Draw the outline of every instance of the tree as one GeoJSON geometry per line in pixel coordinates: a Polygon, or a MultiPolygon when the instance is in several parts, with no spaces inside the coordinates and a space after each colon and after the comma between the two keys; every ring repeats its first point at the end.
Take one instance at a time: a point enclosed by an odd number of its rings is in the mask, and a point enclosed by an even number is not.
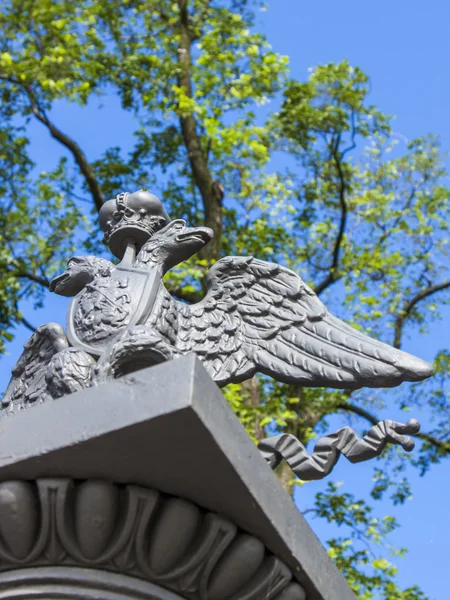
{"type": "MultiPolygon", "coordinates": [[[[226,254],[250,254],[287,265],[298,272],[339,316],[400,348],[408,331],[424,332],[431,318],[439,318],[439,309],[449,298],[448,245],[449,193],[437,138],[425,137],[401,146],[388,118],[368,102],[368,76],[345,62],[317,67],[306,82],[290,80],[287,59],[277,54],[254,26],[254,12],[260,7],[258,0],[163,0],[91,1],[8,0],[0,17],[0,132],[1,264],[0,301],[2,343],[11,339],[18,324],[33,327],[21,309],[26,298],[42,304],[50,278],[73,251],[103,252],[95,215],[104,200],[122,190],[144,187],[157,188],[170,213],[194,223],[204,223],[215,230],[214,242],[204,249],[198,261],[190,261],[166,278],[171,293],[189,302],[201,298],[202,280],[211,263],[226,254]],[[53,109],[59,103],[76,103],[88,111],[91,101],[110,92],[119,95],[123,109],[135,116],[135,145],[127,155],[119,146],[105,149],[102,155],[90,161],[81,145],[58,126],[53,109]],[[61,158],[51,171],[39,173],[29,154],[29,129],[33,122],[46,129],[61,151],[61,158]],[[275,110],[262,106],[270,99],[275,110]]],[[[298,389],[259,378],[225,390],[231,404],[253,437],[259,439],[267,426],[296,434],[305,444],[326,428],[331,415],[355,415],[362,425],[377,422],[377,409],[388,399],[403,409],[428,406],[429,429],[420,435],[421,449],[409,459],[395,449],[388,450],[375,470],[374,501],[389,493],[394,502],[402,503],[410,492],[404,472],[409,463],[424,472],[450,453],[446,384],[450,355],[445,349],[436,349],[437,375],[427,384],[403,386],[397,394],[298,389]]],[[[331,483],[308,511],[342,527],[343,536],[329,540],[330,553],[361,598],[420,600],[426,597],[418,588],[402,590],[395,584],[395,569],[385,557],[386,537],[397,525],[393,518],[378,519],[372,507],[331,483]],[[379,546],[374,558],[363,542],[368,540],[379,546]]],[[[293,491],[288,471],[279,472],[286,487],[293,491]]]]}

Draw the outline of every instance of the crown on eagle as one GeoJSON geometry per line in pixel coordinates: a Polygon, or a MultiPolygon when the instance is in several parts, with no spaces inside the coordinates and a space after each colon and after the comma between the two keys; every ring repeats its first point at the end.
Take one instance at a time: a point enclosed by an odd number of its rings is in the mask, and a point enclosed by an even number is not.
{"type": "Polygon", "coordinates": [[[99,222],[104,234],[104,240],[108,245],[112,253],[118,258],[122,258],[128,243],[132,242],[138,251],[147,240],[157,231],[169,223],[170,219],[161,202],[155,195],[142,189],[133,193],[123,192],[119,194],[113,199],[106,201],[101,208],[99,214],[99,222]]]}

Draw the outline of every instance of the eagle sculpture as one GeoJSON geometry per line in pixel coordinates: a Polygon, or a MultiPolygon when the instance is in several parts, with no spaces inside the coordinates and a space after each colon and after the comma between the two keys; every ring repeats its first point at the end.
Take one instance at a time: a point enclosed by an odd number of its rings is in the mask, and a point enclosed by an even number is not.
{"type": "MultiPolygon", "coordinates": [[[[99,257],[76,257],[69,260],[67,270],[52,281],[50,289],[57,294],[74,297],[68,311],[66,332],[55,322],[41,326],[26,344],[3,399],[6,412],[49,398],[55,398],[194,351],[218,386],[244,381],[259,372],[283,382],[305,386],[356,389],[363,387],[394,387],[405,381],[419,381],[432,375],[432,367],[422,360],[363,334],[332,315],[308,285],[294,272],[281,266],[249,257],[226,257],[215,263],[207,275],[205,296],[200,302],[190,305],[172,298],[162,281],[166,272],[201,250],[213,237],[212,229],[204,227],[188,227],[182,219],[171,220],[156,197],[142,190],[133,194],[122,194],[104,204],[100,214],[100,222],[110,249],[121,261],[118,265],[99,257]]],[[[379,453],[388,440],[410,449],[412,442],[401,434],[418,432],[418,423],[411,421],[407,426],[389,421],[362,441],[349,428],[328,446],[358,460],[364,454],[379,453]]],[[[306,452],[298,440],[284,437],[262,445],[261,450],[270,464],[277,465],[289,443],[291,459],[298,452],[306,452]]],[[[314,454],[307,478],[316,478],[328,472],[337,460],[318,463],[314,454]]]]}

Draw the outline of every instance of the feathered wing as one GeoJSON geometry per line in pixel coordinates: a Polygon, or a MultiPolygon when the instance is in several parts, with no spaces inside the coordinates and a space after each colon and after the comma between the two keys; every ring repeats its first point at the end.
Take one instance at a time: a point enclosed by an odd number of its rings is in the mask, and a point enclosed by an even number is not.
{"type": "Polygon", "coordinates": [[[419,381],[431,375],[433,370],[428,363],[360,333],[329,313],[323,303],[298,275],[286,268],[249,257],[227,257],[217,262],[209,272],[207,282],[208,290],[204,300],[194,305],[178,304],[179,328],[177,345],[181,352],[195,351],[215,381],[222,386],[232,382],[239,382],[261,372],[283,382],[300,384],[310,387],[331,387],[345,389],[357,389],[361,387],[393,387],[404,381],[419,381]]]}
{"type": "Polygon", "coordinates": [[[48,364],[53,356],[60,351],[68,347],[68,342],[63,328],[54,322],[39,327],[26,343],[23,351],[16,365],[12,371],[12,376],[7,389],[2,399],[2,404],[4,408],[12,404],[22,405],[38,401],[46,400],[49,396],[45,376],[48,364]]]}

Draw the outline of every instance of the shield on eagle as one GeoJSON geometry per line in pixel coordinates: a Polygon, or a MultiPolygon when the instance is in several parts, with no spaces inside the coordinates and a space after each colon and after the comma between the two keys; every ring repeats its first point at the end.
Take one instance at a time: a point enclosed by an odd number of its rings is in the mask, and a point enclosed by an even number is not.
{"type": "Polygon", "coordinates": [[[130,266],[118,265],[114,270],[101,273],[78,294],[71,303],[67,317],[67,335],[71,345],[76,348],[81,349],[93,355],[100,356],[106,348],[128,329],[145,321],[152,309],[160,283],[160,275],[156,269],[147,270],[137,269],[130,266]]]}

